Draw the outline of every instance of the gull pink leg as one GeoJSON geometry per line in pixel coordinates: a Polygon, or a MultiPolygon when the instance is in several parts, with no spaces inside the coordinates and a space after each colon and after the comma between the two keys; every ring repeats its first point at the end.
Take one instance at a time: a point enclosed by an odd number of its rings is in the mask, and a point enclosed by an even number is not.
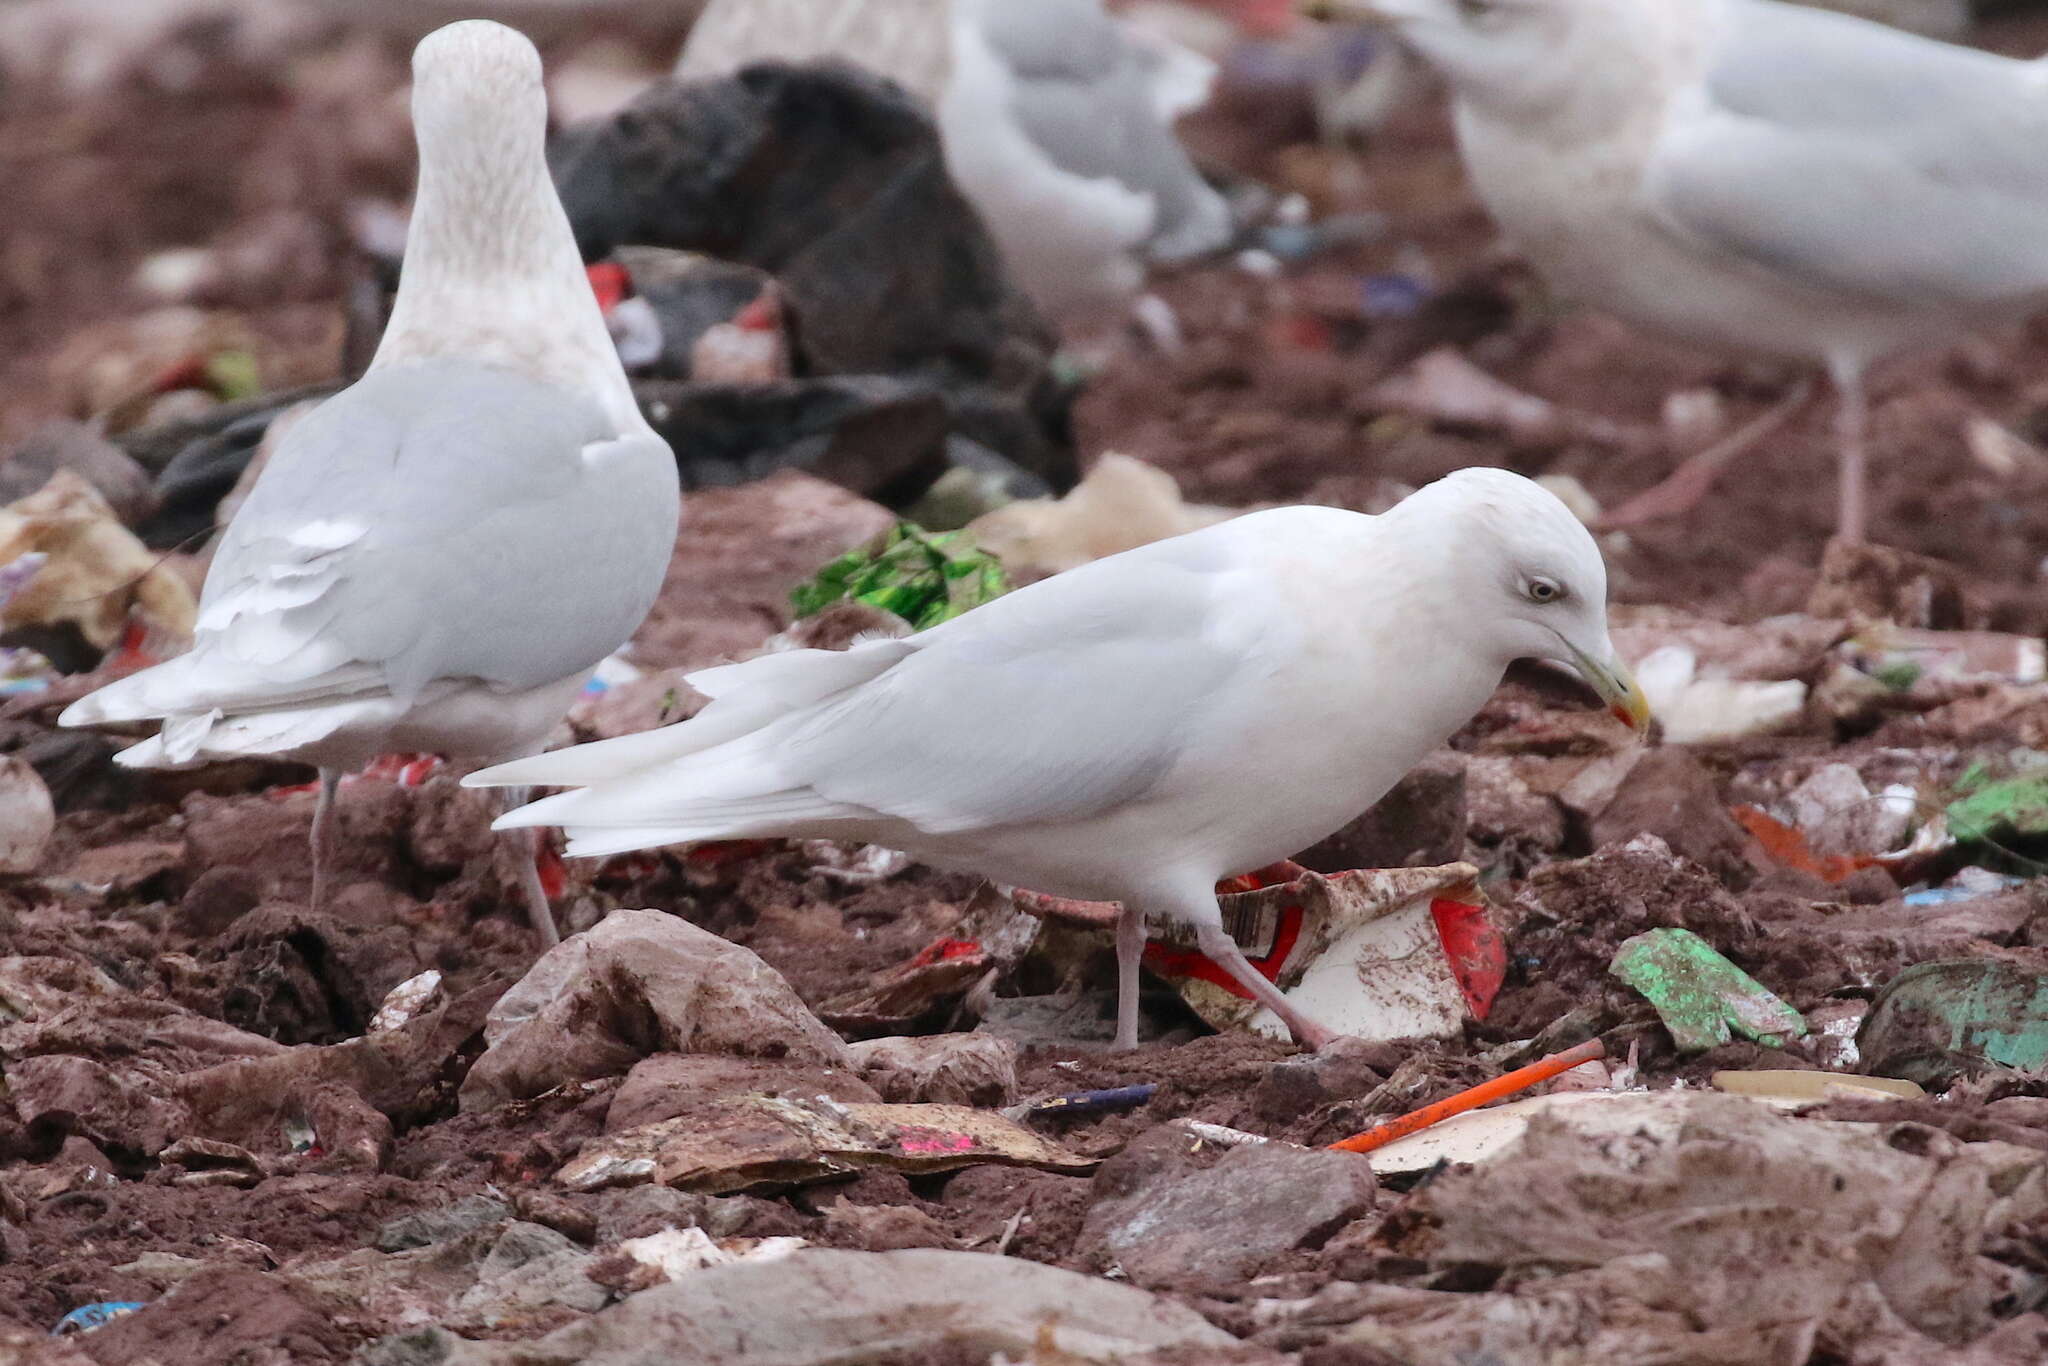
{"type": "Polygon", "coordinates": [[[1227,972],[1251,993],[1253,997],[1284,1022],[1298,1041],[1319,1051],[1341,1036],[1311,1019],[1289,1002],[1276,986],[1253,967],[1227,932],[1219,924],[1203,924],[1197,927],[1197,945],[1202,954],[1227,972]]]}

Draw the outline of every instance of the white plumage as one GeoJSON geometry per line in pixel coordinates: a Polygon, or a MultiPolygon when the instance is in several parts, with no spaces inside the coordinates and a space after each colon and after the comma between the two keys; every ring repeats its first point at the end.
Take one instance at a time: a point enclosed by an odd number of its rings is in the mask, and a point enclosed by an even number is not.
{"type": "MultiPolygon", "coordinates": [[[[676,726],[555,752],[471,775],[471,783],[578,787],[508,814],[500,826],[563,825],[575,856],[706,839],[813,835],[868,842],[1044,893],[1124,902],[1121,1042],[1134,1040],[1137,934],[1145,912],[1195,923],[1205,952],[1244,979],[1257,977],[1221,931],[1214,882],[1300,852],[1363,810],[1478,709],[1515,657],[1571,661],[1636,723],[1643,704],[1606,640],[1604,567],[1590,537],[1553,496],[1512,473],[1471,469],[1437,483],[1380,517],[1309,506],[1261,512],[1084,565],[909,638],[769,655],[690,676],[713,701],[698,717],[676,726]]],[[[1261,980],[1245,983],[1309,1040],[1325,1037],[1261,980]]]]}
{"type": "Polygon", "coordinates": [[[1331,0],[1330,8],[1385,17],[1449,78],[1464,161],[1482,198],[1520,250],[1563,290],[1638,323],[1698,342],[1816,362],[1829,370],[1841,397],[1842,535],[1857,540],[1865,531],[1863,374],[1883,357],[2048,305],[2048,66],[1948,45],[1842,15],[1762,0],[1331,0]]]}
{"type": "MultiPolygon", "coordinates": [[[[369,372],[293,426],[223,535],[202,594],[194,647],[185,655],[117,681],[70,706],[60,720],[70,726],[162,719],[160,732],[118,756],[128,766],[180,766],[257,753],[302,760],[323,770],[314,834],[316,898],[324,832],[339,774],[391,749],[427,750],[478,760],[536,753],[597,664],[635,630],[658,591],[674,541],[679,493],[673,454],[642,420],[592,294],[542,155],[546,113],[538,55],[524,37],[491,22],[454,24],[427,37],[415,53],[414,113],[421,156],[420,182],[393,316],[369,372]]],[[[552,942],[554,928],[536,879],[528,879],[535,926],[552,942]]]]}
{"type": "Polygon", "coordinates": [[[1233,230],[1228,205],[1198,174],[1172,132],[1174,118],[1205,101],[1215,68],[1206,58],[1127,28],[1103,12],[1101,0],[713,0],[695,26],[677,70],[684,79],[721,76],[752,62],[836,59],[860,65],[897,81],[933,106],[952,178],[975,206],[1024,291],[1049,312],[1067,312],[1122,298],[1141,285],[1145,262],[1177,262],[1225,246],[1233,230]]]}

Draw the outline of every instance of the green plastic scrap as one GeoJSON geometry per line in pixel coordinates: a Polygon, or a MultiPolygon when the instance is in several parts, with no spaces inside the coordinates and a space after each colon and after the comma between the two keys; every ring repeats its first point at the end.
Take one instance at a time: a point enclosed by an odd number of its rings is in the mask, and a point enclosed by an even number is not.
{"type": "Polygon", "coordinates": [[[2048,834],[2048,773],[2036,772],[1997,781],[1970,783],[1975,768],[1956,784],[1966,794],[1949,803],[1945,811],[1950,832],[1964,840],[2048,834]]]}
{"type": "Polygon", "coordinates": [[[919,631],[934,626],[1004,594],[1010,588],[999,559],[978,547],[966,532],[930,533],[908,521],[900,521],[879,538],[828,563],[815,578],[791,591],[791,599],[797,617],[808,617],[840,601],[855,600],[893,613],[919,631]]]}
{"type": "Polygon", "coordinates": [[[1699,1052],[1730,1041],[1731,1030],[1769,1047],[1780,1047],[1791,1038],[1805,1035],[1808,1029],[1802,1016],[1689,930],[1670,928],[1647,931],[1622,943],[1610,964],[1608,972],[1648,998],[1682,1052],[1699,1052]]]}

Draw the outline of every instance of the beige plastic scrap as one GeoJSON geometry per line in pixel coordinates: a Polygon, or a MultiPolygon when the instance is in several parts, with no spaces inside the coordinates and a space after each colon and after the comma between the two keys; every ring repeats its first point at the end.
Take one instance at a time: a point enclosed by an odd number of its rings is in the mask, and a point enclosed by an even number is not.
{"type": "Polygon", "coordinates": [[[871,1168],[911,1173],[942,1171],[986,1162],[1070,1173],[1091,1171],[1096,1162],[1048,1141],[998,1114],[954,1105],[841,1103],[820,1097],[805,1099],[755,1094],[725,1100],[595,1141],[556,1174],[557,1182],[577,1192],[650,1182],[704,1194],[725,1194],[828,1180],[871,1168]]]}
{"type": "Polygon", "coordinates": [[[190,640],[197,610],[190,588],[120,522],[104,497],[75,472],[60,468],[42,488],[0,510],[0,565],[32,551],[48,556],[43,566],[6,604],[0,622],[5,628],[74,624],[87,642],[104,652],[120,642],[132,611],[165,646],[190,640]]]}

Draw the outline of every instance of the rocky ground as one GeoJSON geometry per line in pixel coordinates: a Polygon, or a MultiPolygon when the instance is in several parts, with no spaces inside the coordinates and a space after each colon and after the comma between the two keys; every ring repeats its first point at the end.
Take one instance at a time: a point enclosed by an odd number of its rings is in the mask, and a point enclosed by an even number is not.
{"type": "MultiPolygon", "coordinates": [[[[634,856],[565,870],[565,930],[586,932],[541,972],[483,798],[427,765],[344,788],[338,894],[310,911],[305,771],[271,765],[152,777],[111,768],[112,741],[52,729],[91,674],[7,700],[0,750],[49,793],[54,829],[0,884],[0,1361],[138,1363],[1147,1360],[1369,1366],[1400,1362],[2023,1363],[2048,1357],[2048,1017],[2033,1000],[2047,973],[2048,688],[2038,639],[2048,627],[2048,333],[2035,327],[1901,364],[1875,392],[1876,552],[1827,550],[1832,455],[1823,408],[1736,466],[1693,518],[1608,537],[1618,646],[1645,674],[1666,729],[1641,748],[1565,680],[1521,670],[1449,748],[1313,865],[1472,863],[1506,944],[1500,994],[1443,1038],[1367,1041],[1315,1056],[1243,1031],[1211,1032],[1159,981],[1146,997],[1153,1042],[1125,1057],[1101,1052],[1107,940],[1004,957],[1005,920],[973,882],[829,846],[777,844],[634,856]],[[1519,1146],[1482,1160],[1398,1171],[1323,1145],[1595,1036],[1609,1056],[1542,1089],[1606,1094],[1536,1120],[1519,1146]],[[1666,1018],[1608,967],[1636,935],[1687,929],[1799,1014],[1806,1029],[1682,1050],[1666,1018]],[[1795,1114],[1715,1091],[1715,1072],[1820,1068],[1914,1079],[1921,1098],[1824,1097],[1795,1114]],[[1143,1105],[1064,1116],[1021,1108],[1053,1096],[1151,1084],[1143,1105]],[[45,1338],[67,1313],[110,1301],[144,1306],[90,1333],[45,1338]],[[1954,962],[1941,987],[1873,1006],[1904,970],[1954,962]],[[1966,999],[1993,1005],[1989,1028],[1941,1012],[1966,999]]],[[[1118,450],[1170,470],[1190,501],[1231,507],[1304,499],[1375,510],[1422,481],[1471,462],[1563,477],[1609,508],[1669,470],[1679,450],[1780,398],[1788,376],[1667,346],[1549,303],[1494,247],[1431,104],[1403,115],[1342,180],[1296,125],[1226,101],[1194,130],[1213,159],[1307,195],[1321,214],[1384,212],[1385,233],[1264,278],[1222,262],[1162,282],[1188,336],[1181,354],[1119,350],[1076,410],[1083,458],[1118,450]],[[1444,348],[1550,406],[1458,410],[1426,358],[1444,348]],[[1392,279],[1423,299],[1415,312],[1375,303],[1392,279]]],[[[0,271],[0,435],[10,449],[53,418],[106,415],[195,342],[251,355],[268,390],[337,372],[347,208],[364,195],[403,196],[409,162],[393,43],[360,33],[316,44],[284,66],[208,48],[70,95],[13,82],[0,94],[0,156],[13,199],[0,271]],[[133,282],[156,252],[199,244],[222,271],[167,317],[133,282]]],[[[802,474],[693,497],[663,599],[630,655],[651,677],[586,700],[570,723],[584,737],[654,725],[689,704],[675,674],[755,649],[789,625],[788,589],[890,523],[887,511],[802,474]]],[[[2031,53],[2042,25],[2023,13],[1985,41],[2031,53]]]]}

